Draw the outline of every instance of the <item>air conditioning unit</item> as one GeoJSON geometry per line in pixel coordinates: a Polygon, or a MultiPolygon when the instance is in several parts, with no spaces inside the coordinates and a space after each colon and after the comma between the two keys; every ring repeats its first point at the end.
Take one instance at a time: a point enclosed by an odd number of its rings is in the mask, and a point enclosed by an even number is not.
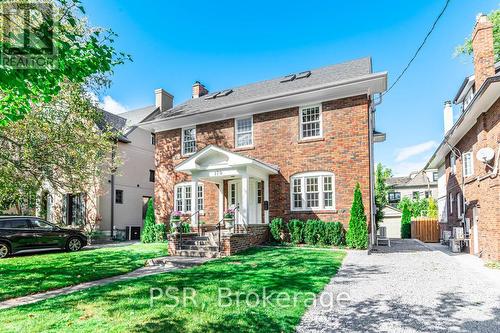
{"type": "Polygon", "coordinates": [[[462,227],[454,227],[453,230],[453,238],[457,240],[463,240],[465,239],[464,235],[464,231],[462,227]]]}

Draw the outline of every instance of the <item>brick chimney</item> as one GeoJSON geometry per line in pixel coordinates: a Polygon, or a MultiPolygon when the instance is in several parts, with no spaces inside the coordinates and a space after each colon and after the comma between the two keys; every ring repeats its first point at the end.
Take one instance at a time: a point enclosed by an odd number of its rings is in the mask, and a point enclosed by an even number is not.
{"type": "Polygon", "coordinates": [[[155,90],[155,106],[161,110],[161,111],[165,111],[171,109],[173,106],[173,99],[174,97],[163,89],[160,88],[155,90]]]}
{"type": "Polygon", "coordinates": [[[198,81],[197,81],[193,84],[192,89],[192,98],[198,98],[200,97],[208,94],[208,91],[203,84],[202,84],[198,81]]]}
{"type": "Polygon", "coordinates": [[[478,14],[477,21],[472,36],[472,43],[474,62],[475,88],[478,90],[487,78],[495,75],[495,66],[494,68],[495,58],[493,40],[493,24],[485,14],[478,14]]]}

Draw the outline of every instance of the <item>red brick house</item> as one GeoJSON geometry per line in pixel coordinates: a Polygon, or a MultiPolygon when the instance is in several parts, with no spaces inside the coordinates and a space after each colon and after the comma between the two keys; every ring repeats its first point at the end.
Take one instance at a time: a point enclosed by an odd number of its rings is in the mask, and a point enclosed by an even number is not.
{"type": "MultiPolygon", "coordinates": [[[[155,118],[142,124],[156,133],[156,172],[155,199],[157,220],[168,224],[172,211],[177,210],[191,217],[192,227],[196,230],[199,220],[204,221],[203,227],[208,230],[219,222],[228,208],[237,207],[235,224],[253,232],[253,239],[239,239],[243,243],[258,243],[264,239],[268,223],[275,217],[281,217],[286,221],[293,218],[309,219],[318,218],[327,221],[341,221],[347,227],[355,183],[360,182],[369,224],[372,220],[373,206],[372,193],[373,143],[384,138],[383,134],[374,131],[375,96],[386,90],[387,76],[385,72],[373,73],[370,57],[344,63],[289,75],[278,78],[211,93],[198,81],[193,86],[193,98],[176,106],[162,109],[162,105],[170,105],[172,96],[161,90],[157,90],[157,106],[162,110],[155,118]]],[[[237,250],[224,250],[230,254],[237,250]]]]}
{"type": "Polygon", "coordinates": [[[499,173],[500,143],[500,63],[495,64],[495,57],[493,39],[493,25],[485,15],[478,17],[472,36],[472,41],[474,60],[474,75],[465,79],[454,100],[461,110],[458,120],[453,124],[453,113],[450,101],[445,103],[445,137],[425,168],[439,168],[438,184],[440,195],[438,202],[440,210],[440,220],[443,231],[452,231],[457,227],[464,231],[464,250],[489,260],[500,260],[500,177],[499,173]]]}

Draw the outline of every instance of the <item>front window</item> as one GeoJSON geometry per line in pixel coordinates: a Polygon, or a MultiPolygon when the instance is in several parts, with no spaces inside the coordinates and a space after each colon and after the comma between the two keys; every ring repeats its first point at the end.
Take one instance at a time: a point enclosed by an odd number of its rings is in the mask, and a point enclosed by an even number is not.
{"type": "Polygon", "coordinates": [[[419,199],[420,195],[420,192],[418,191],[414,191],[412,194],[413,199],[419,199]]]}
{"type": "Polygon", "coordinates": [[[319,210],[335,210],[335,186],[333,173],[327,172],[311,172],[296,175],[291,178],[291,204],[292,210],[298,211],[319,210]]]}
{"type": "Polygon", "coordinates": [[[468,153],[463,154],[463,162],[464,176],[467,177],[472,176],[474,173],[473,166],[473,162],[472,153],[470,152],[466,152],[468,153]]]}
{"type": "MultiPolygon", "coordinates": [[[[186,183],[177,184],[174,189],[175,197],[175,210],[179,211],[183,213],[188,213],[192,212],[192,190],[193,182],[184,182],[186,183]]],[[[197,205],[196,209],[199,211],[203,211],[204,207],[204,195],[203,184],[198,183],[197,192],[197,205]]]]}
{"type": "Polygon", "coordinates": [[[190,128],[186,128],[182,129],[182,155],[188,155],[192,154],[196,152],[196,130],[195,126],[190,128]]]}
{"type": "Polygon", "coordinates": [[[439,172],[433,172],[433,180],[434,182],[438,181],[439,176],[438,173],[439,172]]]}
{"type": "Polygon", "coordinates": [[[391,192],[389,193],[388,194],[388,199],[389,203],[396,203],[400,202],[401,198],[401,193],[399,192],[391,192]]]}
{"type": "Polygon", "coordinates": [[[236,142],[235,147],[245,147],[253,145],[253,117],[248,117],[246,118],[236,119],[235,124],[235,138],[236,142]]]}
{"type": "Polygon", "coordinates": [[[322,127],[321,106],[317,105],[319,106],[303,107],[300,110],[300,127],[301,139],[318,138],[322,136],[322,127]]]}

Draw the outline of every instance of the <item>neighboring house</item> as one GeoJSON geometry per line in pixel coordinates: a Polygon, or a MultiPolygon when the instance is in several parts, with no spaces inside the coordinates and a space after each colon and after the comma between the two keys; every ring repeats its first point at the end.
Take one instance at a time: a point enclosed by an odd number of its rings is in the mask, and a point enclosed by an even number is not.
{"type": "MultiPolygon", "coordinates": [[[[227,208],[237,207],[236,224],[248,227],[267,224],[275,217],[281,217],[286,221],[293,218],[341,221],[347,228],[355,184],[360,182],[368,223],[372,220],[373,194],[373,142],[384,138],[384,133],[374,132],[375,95],[386,91],[387,73],[373,73],[371,59],[366,58],[294,74],[211,93],[198,81],[192,87],[192,98],[172,108],[167,106],[152,120],[143,122],[141,126],[157,133],[155,197],[157,220],[168,224],[172,211],[178,210],[191,217],[193,229],[201,219],[208,226],[218,224],[227,208]]],[[[163,98],[171,104],[170,96],[165,93],[163,98]]]]}
{"type": "Polygon", "coordinates": [[[386,183],[389,188],[388,193],[388,205],[383,210],[384,214],[384,218],[380,226],[385,226],[387,229],[387,235],[391,238],[400,238],[401,234],[401,222],[402,212],[398,208],[399,203],[405,196],[411,199],[426,198],[432,198],[437,199],[438,195],[438,174],[437,170],[426,170],[418,172],[412,172],[409,176],[401,177],[392,177],[387,179],[386,183]]]}
{"type": "Polygon", "coordinates": [[[115,154],[121,164],[115,173],[103,179],[100,185],[90,189],[85,193],[72,193],[60,194],[47,187],[42,193],[42,206],[47,208],[44,214],[49,221],[75,228],[83,228],[91,223],[96,217],[100,221],[96,228],[109,236],[123,236],[129,239],[138,239],[143,225],[146,204],[149,198],[153,197],[155,176],[154,155],[154,135],[150,132],[135,125],[140,122],[155,115],[159,110],[153,106],[116,115],[103,111],[103,123],[98,126],[109,126],[118,133],[115,154]]]}
{"type": "Polygon", "coordinates": [[[500,178],[499,174],[500,136],[500,79],[499,66],[494,63],[493,25],[486,16],[482,15],[478,19],[472,35],[472,41],[474,60],[474,76],[466,79],[460,88],[454,102],[459,105],[460,113],[458,120],[453,124],[453,112],[450,101],[446,103],[444,111],[445,127],[445,137],[426,166],[439,169],[439,217],[443,230],[453,231],[453,227],[462,227],[469,246],[468,251],[487,259],[500,260],[500,178]]]}

